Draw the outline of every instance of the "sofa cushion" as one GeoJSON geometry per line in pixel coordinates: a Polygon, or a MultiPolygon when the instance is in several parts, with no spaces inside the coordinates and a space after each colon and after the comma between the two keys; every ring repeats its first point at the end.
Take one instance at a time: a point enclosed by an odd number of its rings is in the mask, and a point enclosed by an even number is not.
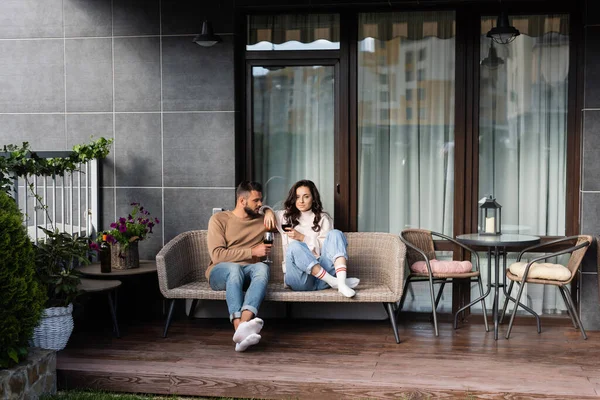
{"type": "MultiPolygon", "coordinates": [[[[562,265],[549,263],[534,263],[531,267],[528,274],[528,278],[562,281],[568,281],[571,277],[571,273],[569,269],[562,265]]],[[[528,263],[526,262],[518,262],[510,265],[509,270],[510,272],[520,278],[522,278],[528,263]]]]}
{"type": "MultiPolygon", "coordinates": [[[[440,273],[449,274],[464,273],[471,272],[472,268],[472,263],[469,261],[441,261],[434,259],[430,261],[430,265],[433,273],[440,273]]],[[[418,261],[410,266],[411,271],[422,274],[428,274],[427,266],[425,261],[418,261]]]]}

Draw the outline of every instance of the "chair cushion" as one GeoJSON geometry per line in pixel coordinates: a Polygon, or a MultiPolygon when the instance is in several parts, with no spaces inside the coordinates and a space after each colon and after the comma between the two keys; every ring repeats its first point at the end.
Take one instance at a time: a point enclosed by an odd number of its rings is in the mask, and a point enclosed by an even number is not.
{"type": "MultiPolygon", "coordinates": [[[[568,281],[571,277],[571,273],[569,269],[562,265],[549,263],[534,263],[531,267],[528,274],[528,278],[562,281],[568,281]]],[[[519,262],[510,264],[509,271],[520,278],[522,278],[528,263],[526,262],[519,262]]]]}
{"type": "MultiPolygon", "coordinates": [[[[433,273],[443,273],[447,274],[460,273],[464,273],[471,272],[472,268],[472,263],[469,261],[441,261],[434,259],[430,261],[430,265],[433,273]]],[[[427,266],[425,261],[418,261],[410,266],[411,271],[422,274],[428,274],[427,266]]]]}

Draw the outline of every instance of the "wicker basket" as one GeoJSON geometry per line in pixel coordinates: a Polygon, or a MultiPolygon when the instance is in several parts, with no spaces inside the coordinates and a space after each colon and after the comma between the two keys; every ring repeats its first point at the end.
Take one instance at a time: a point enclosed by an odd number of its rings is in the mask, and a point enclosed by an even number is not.
{"type": "Polygon", "coordinates": [[[139,258],[138,241],[129,244],[128,248],[122,252],[120,256],[121,247],[120,243],[118,243],[111,245],[111,268],[113,269],[122,270],[126,269],[139,268],[139,258]]]}
{"type": "Polygon", "coordinates": [[[73,305],[70,304],[66,307],[55,307],[47,308],[43,311],[40,323],[34,329],[33,336],[30,342],[31,346],[46,349],[58,351],[64,349],[69,339],[73,329],[73,319],[72,315],[73,305]]]}

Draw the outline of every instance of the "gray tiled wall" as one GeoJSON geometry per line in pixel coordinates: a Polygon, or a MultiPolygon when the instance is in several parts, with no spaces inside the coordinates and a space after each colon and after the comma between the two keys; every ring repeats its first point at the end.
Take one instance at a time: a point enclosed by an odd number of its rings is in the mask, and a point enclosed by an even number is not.
{"type": "MultiPolygon", "coordinates": [[[[596,0],[587,0],[585,16],[585,63],[583,125],[582,185],[581,228],[582,233],[589,234],[596,236],[600,235],[600,90],[600,75],[598,71],[600,60],[600,7],[596,0]]],[[[580,308],[582,323],[586,329],[600,330],[600,301],[598,291],[598,275],[597,244],[589,255],[584,259],[580,308]]]]}
{"type": "Polygon", "coordinates": [[[141,257],[152,258],[166,242],[182,231],[206,228],[213,207],[230,208],[233,204],[234,178],[233,0],[214,1],[209,3],[187,0],[20,0],[0,2],[0,145],[29,141],[35,150],[64,150],[101,136],[116,139],[111,154],[102,164],[102,217],[105,226],[128,211],[130,201],[141,201],[161,222],[152,237],[140,244],[141,257]],[[205,17],[211,19],[216,32],[224,38],[223,44],[204,49],[191,41],[205,17]]]}

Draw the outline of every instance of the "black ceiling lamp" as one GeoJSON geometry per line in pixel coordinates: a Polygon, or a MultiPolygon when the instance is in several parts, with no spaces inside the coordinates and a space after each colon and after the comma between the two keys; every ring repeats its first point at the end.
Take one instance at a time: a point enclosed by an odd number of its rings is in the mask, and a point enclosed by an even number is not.
{"type": "Polygon", "coordinates": [[[221,36],[215,35],[210,22],[205,19],[202,24],[202,28],[201,33],[194,37],[193,41],[199,45],[205,47],[209,47],[221,42],[222,42],[221,36]]]}
{"type": "Polygon", "coordinates": [[[509,19],[507,13],[503,11],[497,18],[497,22],[496,27],[494,27],[488,32],[486,36],[491,39],[495,42],[499,44],[508,44],[512,42],[516,37],[520,35],[520,31],[510,24],[509,19]]]}
{"type": "Polygon", "coordinates": [[[499,66],[504,64],[504,60],[498,56],[496,48],[494,47],[494,43],[492,40],[490,43],[490,48],[487,56],[481,61],[481,65],[490,69],[493,70],[497,69],[499,66]]]}

